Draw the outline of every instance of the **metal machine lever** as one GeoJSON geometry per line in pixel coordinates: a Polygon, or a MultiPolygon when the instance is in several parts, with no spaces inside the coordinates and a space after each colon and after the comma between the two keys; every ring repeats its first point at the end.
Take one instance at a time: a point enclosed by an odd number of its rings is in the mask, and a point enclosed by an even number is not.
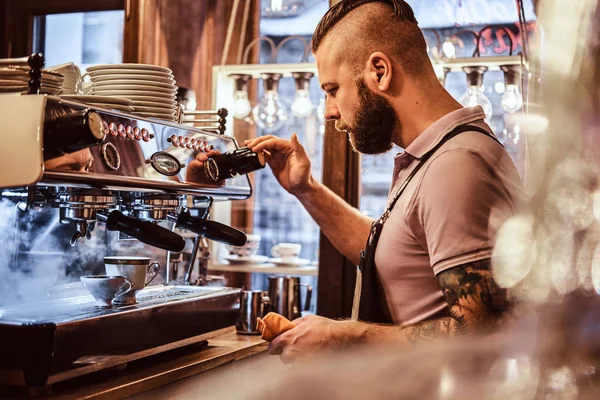
{"type": "Polygon", "coordinates": [[[224,224],[214,221],[192,216],[186,211],[181,211],[177,216],[173,215],[169,215],[167,218],[175,223],[178,228],[189,230],[203,237],[222,243],[235,246],[243,246],[247,240],[246,234],[241,231],[224,224]]]}
{"type": "Polygon", "coordinates": [[[107,215],[103,213],[97,213],[97,219],[101,222],[105,222],[106,226],[109,231],[119,231],[133,237],[146,244],[169,251],[179,252],[183,250],[185,246],[185,240],[179,235],[153,223],[139,220],[125,215],[118,211],[112,211],[107,215]]]}

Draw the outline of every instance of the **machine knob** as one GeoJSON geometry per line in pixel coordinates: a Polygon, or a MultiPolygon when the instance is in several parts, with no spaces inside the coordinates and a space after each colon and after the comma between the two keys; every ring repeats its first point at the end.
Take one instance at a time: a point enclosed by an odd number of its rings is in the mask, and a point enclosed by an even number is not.
{"type": "Polygon", "coordinates": [[[46,123],[44,127],[44,159],[50,159],[59,157],[67,153],[71,153],[100,144],[102,143],[106,135],[104,128],[103,121],[99,114],[93,111],[85,110],[87,111],[80,112],[57,118],[46,123]]]}
{"type": "Polygon", "coordinates": [[[109,127],[109,131],[112,136],[116,137],[118,134],[117,130],[117,126],[114,122],[110,122],[109,127]]]}
{"type": "MultiPolygon", "coordinates": [[[[216,155],[207,159],[204,164],[204,171],[207,178],[212,181],[216,182],[243,174],[247,174],[251,172],[265,167],[266,163],[265,157],[263,153],[256,153],[246,147],[242,147],[230,152],[216,155]]],[[[208,146],[205,151],[211,151],[213,146],[208,146]]]]}

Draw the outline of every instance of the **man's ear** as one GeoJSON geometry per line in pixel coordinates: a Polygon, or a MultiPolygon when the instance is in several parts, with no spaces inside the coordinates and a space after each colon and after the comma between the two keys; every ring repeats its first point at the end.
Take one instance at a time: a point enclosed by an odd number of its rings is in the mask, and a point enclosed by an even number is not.
{"type": "Polygon", "coordinates": [[[372,84],[376,85],[381,92],[384,92],[390,89],[393,74],[392,63],[389,57],[385,53],[379,52],[373,52],[370,56],[367,62],[366,71],[368,78],[372,80],[372,84]]]}

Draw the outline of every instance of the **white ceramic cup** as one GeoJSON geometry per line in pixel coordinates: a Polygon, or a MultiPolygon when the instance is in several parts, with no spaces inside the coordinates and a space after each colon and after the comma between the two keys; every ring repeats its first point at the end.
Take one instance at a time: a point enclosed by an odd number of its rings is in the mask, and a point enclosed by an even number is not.
{"type": "Polygon", "coordinates": [[[302,245],[298,243],[280,243],[271,248],[271,253],[273,257],[280,258],[284,261],[293,261],[297,259],[301,253],[302,245]]]}
{"type": "Polygon", "coordinates": [[[226,247],[231,255],[235,255],[239,257],[250,257],[254,256],[258,252],[260,245],[261,240],[261,236],[256,234],[247,234],[247,242],[242,246],[235,246],[227,245],[226,247]]]}
{"type": "Polygon", "coordinates": [[[91,275],[93,276],[84,276],[80,277],[80,280],[96,301],[96,305],[103,307],[110,307],[113,299],[117,296],[124,295],[132,290],[132,284],[123,276],[91,275]]]}
{"type": "Polygon", "coordinates": [[[157,261],[150,263],[150,257],[136,256],[113,256],[104,258],[105,267],[107,275],[113,275],[124,276],[132,284],[132,290],[128,292],[115,297],[113,304],[121,305],[132,304],[136,303],[135,293],[142,289],[152,281],[158,274],[160,270],[160,265],[157,261]],[[153,271],[152,277],[146,282],[147,273],[153,271]]]}

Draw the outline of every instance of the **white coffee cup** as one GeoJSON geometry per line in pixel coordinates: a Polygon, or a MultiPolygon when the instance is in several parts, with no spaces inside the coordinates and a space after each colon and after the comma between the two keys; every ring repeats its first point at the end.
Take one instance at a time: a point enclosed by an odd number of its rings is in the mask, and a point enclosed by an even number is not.
{"type": "Polygon", "coordinates": [[[113,299],[118,296],[126,294],[132,290],[132,285],[125,277],[121,276],[91,275],[80,277],[80,280],[96,301],[96,305],[103,307],[110,307],[113,299]]]}
{"type": "Polygon", "coordinates": [[[271,253],[273,257],[280,258],[284,261],[293,261],[297,259],[301,253],[302,245],[298,243],[280,243],[271,248],[271,253]]]}
{"type": "Polygon", "coordinates": [[[135,293],[142,289],[152,281],[156,277],[160,270],[160,264],[157,262],[150,263],[150,258],[141,256],[112,256],[110,257],[104,257],[105,269],[107,275],[114,275],[123,276],[132,284],[132,289],[128,292],[115,297],[113,304],[123,305],[136,303],[135,293]],[[153,271],[152,277],[146,282],[147,273],[153,271]]]}
{"type": "Polygon", "coordinates": [[[261,240],[261,236],[256,234],[247,234],[247,242],[242,246],[237,246],[227,245],[226,247],[230,254],[235,255],[239,257],[251,257],[257,254],[259,249],[261,240]]]}

